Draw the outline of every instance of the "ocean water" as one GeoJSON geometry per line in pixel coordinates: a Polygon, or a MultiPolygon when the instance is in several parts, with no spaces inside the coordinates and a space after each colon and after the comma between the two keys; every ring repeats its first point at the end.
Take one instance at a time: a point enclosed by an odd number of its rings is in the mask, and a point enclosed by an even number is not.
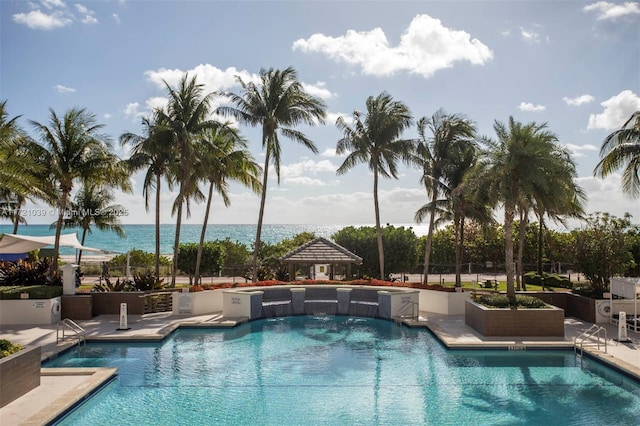
{"type": "MultiPolygon", "coordinates": [[[[92,234],[87,234],[84,245],[90,247],[116,253],[125,253],[133,248],[155,253],[155,225],[122,225],[126,233],[126,238],[121,238],[113,232],[104,232],[93,228],[92,234]]],[[[325,225],[303,224],[288,225],[280,224],[264,224],[262,230],[261,241],[274,244],[303,232],[312,232],[318,237],[331,238],[333,234],[349,225],[325,225]]],[[[251,249],[255,240],[256,230],[256,225],[246,224],[228,225],[212,224],[207,226],[206,241],[223,240],[228,238],[232,241],[242,243],[251,249]]],[[[160,226],[161,254],[172,254],[175,234],[175,224],[164,224],[160,226]]],[[[198,224],[187,224],[181,226],[180,243],[199,242],[202,226],[198,224]]],[[[55,231],[50,229],[48,225],[21,225],[18,230],[18,234],[36,236],[48,236],[55,235],[55,231]]],[[[0,233],[13,233],[13,225],[0,225],[0,233]]],[[[63,233],[76,233],[80,242],[82,234],[82,229],[64,229],[63,233]]],[[[71,255],[75,253],[75,249],[61,248],[61,255],[71,255]]],[[[426,234],[420,226],[413,226],[415,234],[419,236],[426,234]]],[[[357,226],[373,226],[371,225],[353,225],[357,226]]]]}

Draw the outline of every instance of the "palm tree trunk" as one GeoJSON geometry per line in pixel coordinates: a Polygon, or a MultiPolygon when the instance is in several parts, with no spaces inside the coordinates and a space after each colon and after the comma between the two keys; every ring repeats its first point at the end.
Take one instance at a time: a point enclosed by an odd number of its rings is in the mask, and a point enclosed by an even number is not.
{"type": "Polygon", "coordinates": [[[526,227],[528,223],[527,215],[521,215],[521,220],[519,230],[519,242],[518,251],[519,279],[520,286],[523,291],[526,291],[526,284],[524,280],[525,276],[524,265],[524,245],[525,241],[526,227]]]}
{"type": "Polygon", "coordinates": [[[429,227],[425,246],[424,265],[424,284],[428,284],[428,279],[430,259],[430,255],[432,247],[432,243],[434,230],[435,220],[435,203],[437,198],[437,194],[434,188],[432,196],[431,204],[432,208],[430,215],[429,227]]]}
{"type": "Polygon", "coordinates": [[[177,268],[179,248],[180,235],[181,225],[181,219],[183,203],[184,193],[184,185],[186,181],[183,175],[180,184],[180,188],[178,198],[178,207],[176,217],[176,229],[175,234],[173,255],[172,274],[171,282],[170,287],[175,287],[176,283],[177,268]]]}
{"type": "Polygon", "coordinates": [[[254,247],[253,260],[253,282],[257,282],[258,274],[258,255],[260,247],[261,235],[262,226],[265,206],[266,198],[267,187],[268,171],[268,167],[270,159],[270,152],[267,148],[265,159],[264,171],[263,176],[263,182],[259,215],[256,234],[256,238],[254,247]]]}
{"type": "Polygon", "coordinates": [[[57,270],[58,265],[60,242],[60,238],[64,217],[64,213],[66,208],[67,200],[69,195],[69,191],[64,190],[61,199],[59,207],[58,218],[56,226],[53,263],[52,261],[50,273],[53,276],[57,270]]]}
{"type": "Polygon", "coordinates": [[[200,269],[203,247],[210,210],[214,186],[211,181],[208,197],[202,228],[198,249],[196,261],[195,272],[195,276],[196,284],[200,284],[201,279],[200,276],[200,269]]]}
{"type": "Polygon", "coordinates": [[[383,280],[385,279],[384,262],[384,252],[382,236],[382,232],[380,224],[379,204],[378,195],[378,173],[376,168],[374,171],[374,208],[375,212],[376,228],[378,249],[380,272],[380,279],[383,280]]]}
{"type": "Polygon", "coordinates": [[[156,177],[156,197],[155,220],[155,273],[156,277],[160,277],[160,197],[161,175],[157,174],[156,177]]]}
{"type": "Polygon", "coordinates": [[[513,251],[513,245],[512,230],[515,213],[515,207],[511,205],[512,206],[505,206],[505,264],[507,284],[507,296],[513,304],[515,302],[514,270],[513,251]]]}
{"type": "MultiPolygon", "coordinates": [[[[84,246],[87,230],[88,229],[84,228],[83,229],[81,240],[81,245],[84,246]]],[[[79,250],[77,260],[77,264],[80,265],[82,254],[82,250],[79,250]]]]}
{"type": "Polygon", "coordinates": [[[458,224],[456,225],[455,236],[455,275],[455,286],[460,288],[461,284],[461,278],[462,260],[464,244],[464,217],[462,217],[457,219],[458,224]]]}
{"type": "Polygon", "coordinates": [[[537,252],[537,271],[538,275],[542,276],[542,266],[543,244],[543,230],[544,226],[542,213],[539,217],[539,222],[537,252]]]}
{"type": "Polygon", "coordinates": [[[19,203],[17,204],[14,216],[14,223],[13,234],[17,234],[18,229],[20,221],[21,216],[20,215],[21,206],[21,202],[17,202],[19,203]]]}
{"type": "Polygon", "coordinates": [[[527,219],[524,209],[520,209],[519,216],[518,241],[517,268],[516,283],[517,291],[521,291],[521,282],[523,286],[524,274],[524,267],[523,262],[524,246],[525,234],[527,219]]]}

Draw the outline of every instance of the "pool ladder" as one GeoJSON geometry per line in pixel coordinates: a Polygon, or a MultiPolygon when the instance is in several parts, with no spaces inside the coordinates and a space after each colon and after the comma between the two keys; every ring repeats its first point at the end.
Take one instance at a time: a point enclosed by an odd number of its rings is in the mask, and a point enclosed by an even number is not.
{"type": "Polygon", "coordinates": [[[595,347],[595,345],[600,352],[602,346],[604,346],[604,353],[607,353],[607,332],[605,328],[594,324],[592,326],[574,339],[574,350],[576,355],[582,359],[585,345],[587,345],[595,347]],[[601,337],[602,333],[604,336],[603,343],[601,337]]]}
{"type": "Polygon", "coordinates": [[[86,344],[86,330],[69,318],[65,318],[57,323],[56,340],[56,344],[66,339],[65,331],[68,330],[73,333],[71,337],[78,342],[77,343],[79,349],[83,349],[86,344]]]}
{"type": "Polygon", "coordinates": [[[404,320],[408,319],[417,321],[419,316],[419,303],[412,301],[408,301],[397,311],[397,315],[394,317],[396,324],[400,325],[404,320]],[[408,311],[411,307],[410,312],[408,311]]]}

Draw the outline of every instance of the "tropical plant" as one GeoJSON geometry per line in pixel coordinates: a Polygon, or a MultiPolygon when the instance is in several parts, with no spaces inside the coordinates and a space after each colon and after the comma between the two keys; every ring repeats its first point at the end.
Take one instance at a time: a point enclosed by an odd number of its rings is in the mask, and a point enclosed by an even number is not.
{"type": "Polygon", "coordinates": [[[242,123],[253,127],[260,126],[262,130],[261,143],[265,153],[260,207],[253,256],[253,280],[257,281],[258,258],[267,191],[269,164],[273,163],[278,182],[280,182],[280,169],[282,148],[280,143],[279,134],[302,145],[315,153],[319,152],[314,143],[303,133],[294,128],[302,123],[311,126],[324,122],[327,107],[321,100],[307,93],[298,79],[297,71],[290,67],[283,70],[260,70],[260,83],[246,82],[237,76],[241,89],[241,94],[225,93],[234,106],[225,106],[218,108],[218,112],[235,117],[242,123]]]}
{"type": "Polygon", "coordinates": [[[561,150],[556,143],[557,137],[546,128],[546,124],[529,123],[524,125],[510,117],[507,125],[497,121],[493,124],[498,140],[485,139],[486,150],[472,176],[478,194],[484,194],[490,201],[501,204],[504,209],[505,260],[507,282],[507,295],[511,300],[515,300],[513,226],[516,215],[519,211],[521,219],[537,195],[552,191],[551,187],[556,183],[553,179],[556,175],[552,167],[556,163],[552,157],[561,150]]]}
{"type": "Polygon", "coordinates": [[[52,272],[57,266],[58,261],[61,231],[68,205],[69,198],[75,182],[79,179],[83,184],[100,185],[106,184],[116,186],[126,191],[130,191],[129,173],[117,156],[111,152],[109,138],[101,132],[103,125],[97,123],[95,115],[82,108],[72,108],[61,117],[51,108],[48,126],[31,120],[30,122],[39,136],[45,148],[43,155],[44,161],[48,166],[48,180],[59,189],[56,197],[58,212],[56,227],[52,272]]]}
{"type": "MultiPolygon", "coordinates": [[[[431,201],[420,208],[415,215],[415,220],[419,223],[429,214],[429,227],[427,235],[424,257],[424,283],[428,283],[429,267],[433,234],[435,227],[437,214],[442,219],[446,220],[450,218],[454,219],[458,265],[461,264],[461,254],[463,241],[464,213],[462,200],[464,195],[462,183],[466,173],[474,165],[476,158],[476,151],[474,139],[476,132],[475,125],[463,116],[458,114],[448,115],[443,110],[439,110],[428,119],[424,117],[418,121],[418,131],[420,138],[416,148],[415,162],[422,169],[421,182],[431,197],[431,201]],[[446,196],[444,200],[438,200],[439,195],[446,196]],[[427,136],[426,129],[430,130],[431,136],[427,136]]],[[[457,285],[461,278],[457,273],[457,285]]]]}
{"type": "Polygon", "coordinates": [[[640,195],[640,111],[636,111],[631,116],[623,125],[620,129],[613,132],[605,138],[600,150],[600,155],[601,159],[594,169],[594,175],[604,178],[620,168],[624,166],[621,183],[623,192],[627,194],[632,198],[638,198],[640,195]]]}
{"type": "Polygon", "coordinates": [[[0,102],[0,218],[9,218],[14,225],[13,233],[17,234],[19,223],[26,223],[25,218],[20,215],[21,208],[28,199],[36,198],[47,199],[48,193],[42,173],[47,169],[41,159],[42,148],[30,138],[18,123],[19,116],[9,119],[5,101],[0,102]]]}
{"type": "Polygon", "coordinates": [[[160,201],[162,177],[166,178],[170,189],[173,185],[172,177],[169,173],[169,167],[172,163],[172,142],[169,134],[161,122],[163,116],[155,109],[152,119],[142,118],[142,124],[145,132],[143,136],[128,132],[120,135],[120,143],[124,146],[130,144],[132,145],[131,155],[127,163],[133,172],[146,168],[143,186],[143,194],[145,198],[145,208],[149,211],[149,200],[153,191],[155,190],[155,272],[156,276],[160,275],[161,256],[160,251],[160,201]]]}
{"type": "MultiPolygon", "coordinates": [[[[221,269],[225,256],[224,247],[216,242],[205,242],[202,247],[203,265],[202,272],[206,274],[211,275],[218,273],[221,269]]],[[[194,284],[195,270],[196,268],[197,256],[200,246],[198,243],[184,243],[180,245],[180,254],[178,267],[183,272],[189,275],[189,285],[194,284]]]]}
{"type": "Polygon", "coordinates": [[[195,173],[209,184],[205,214],[198,249],[194,275],[197,284],[200,280],[200,272],[203,248],[214,190],[221,196],[225,206],[229,206],[230,202],[228,190],[229,181],[236,181],[258,193],[262,189],[259,177],[261,169],[247,149],[247,143],[233,127],[228,123],[221,123],[205,132],[202,136],[196,148],[200,169],[195,173]]]}
{"type": "MultiPolygon", "coordinates": [[[[84,246],[86,235],[92,233],[92,225],[101,231],[110,231],[123,238],[126,234],[120,223],[120,216],[127,210],[119,204],[112,204],[114,200],[114,196],[112,190],[106,187],[98,187],[89,183],[83,185],[81,189],[74,197],[74,201],[70,202],[69,209],[70,214],[65,217],[63,224],[63,228],[78,228],[82,229],[81,240],[81,245],[84,246]]],[[[78,250],[76,263],[80,264],[83,250],[78,250]]],[[[52,223],[50,228],[55,228],[56,223],[52,223]]]]}
{"type": "Polygon", "coordinates": [[[0,339],[0,359],[3,358],[8,357],[8,356],[18,352],[24,348],[19,344],[15,344],[5,339],[0,339]]]}
{"type": "Polygon", "coordinates": [[[586,226],[582,229],[574,231],[576,259],[581,271],[590,282],[592,291],[601,296],[602,292],[608,291],[611,277],[622,274],[634,265],[630,236],[627,232],[632,228],[631,217],[628,213],[621,219],[607,213],[593,213],[586,218],[586,226]]]}
{"type": "Polygon", "coordinates": [[[179,186],[179,191],[175,201],[173,210],[176,215],[176,228],[174,242],[172,275],[171,286],[175,286],[175,281],[178,268],[180,237],[183,207],[186,203],[188,215],[190,196],[197,192],[197,186],[191,174],[195,158],[195,143],[198,137],[207,129],[214,127],[217,122],[210,119],[211,108],[210,103],[214,93],[204,94],[204,84],[198,84],[195,76],[191,78],[185,73],[175,89],[164,81],[169,97],[166,110],[158,110],[157,120],[162,123],[165,128],[163,137],[170,137],[173,145],[173,156],[175,169],[173,173],[179,186]]]}
{"type": "Polygon", "coordinates": [[[345,174],[361,162],[367,164],[374,177],[373,190],[374,206],[378,247],[379,275],[382,280],[385,276],[384,252],[380,219],[378,188],[379,177],[398,179],[398,161],[402,160],[409,165],[413,159],[415,140],[399,139],[404,130],[412,124],[412,116],[408,107],[403,103],[395,100],[385,91],[376,97],[370,96],[366,102],[366,115],[357,110],[353,112],[353,125],[348,124],[344,117],[339,117],[336,123],[337,127],[342,131],[343,137],[337,142],[336,151],[338,155],[348,154],[343,163],[337,170],[338,175],[345,174]]]}

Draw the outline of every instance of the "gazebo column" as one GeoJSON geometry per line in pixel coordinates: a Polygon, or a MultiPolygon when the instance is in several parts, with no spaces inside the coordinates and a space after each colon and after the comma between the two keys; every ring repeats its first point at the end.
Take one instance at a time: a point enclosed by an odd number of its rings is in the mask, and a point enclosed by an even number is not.
{"type": "Polygon", "coordinates": [[[346,279],[351,279],[351,263],[347,263],[346,266],[346,279]]]}
{"type": "Polygon", "coordinates": [[[288,269],[289,277],[289,281],[295,281],[295,264],[293,263],[288,263],[288,269]]]}

